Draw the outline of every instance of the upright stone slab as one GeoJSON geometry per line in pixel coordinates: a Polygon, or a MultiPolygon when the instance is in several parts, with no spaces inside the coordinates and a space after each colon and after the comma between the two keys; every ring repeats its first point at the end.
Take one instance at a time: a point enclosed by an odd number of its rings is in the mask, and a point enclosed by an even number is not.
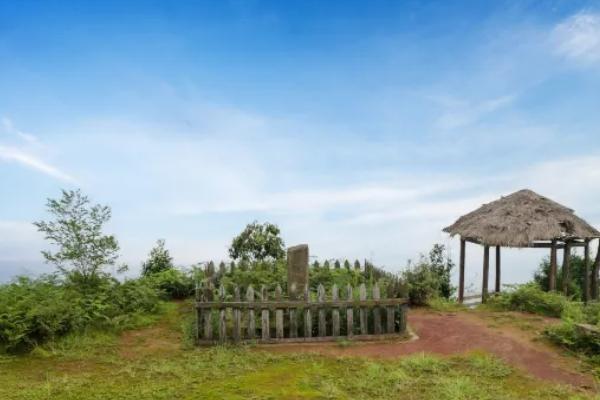
{"type": "Polygon", "coordinates": [[[303,244],[288,248],[287,253],[287,264],[288,269],[287,273],[288,283],[288,294],[291,299],[297,299],[301,293],[302,289],[308,284],[308,274],[309,252],[308,245],[303,244]]]}

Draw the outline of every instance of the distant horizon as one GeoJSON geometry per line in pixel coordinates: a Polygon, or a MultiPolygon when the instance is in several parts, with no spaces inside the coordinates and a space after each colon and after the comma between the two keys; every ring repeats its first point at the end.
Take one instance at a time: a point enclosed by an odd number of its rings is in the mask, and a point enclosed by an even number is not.
{"type": "MultiPolygon", "coordinates": [[[[458,217],[504,195],[527,187],[571,208],[595,227],[600,227],[600,142],[597,135],[600,124],[600,5],[595,1],[555,1],[545,7],[533,1],[451,2],[344,1],[319,2],[238,1],[177,3],[119,2],[39,2],[27,0],[0,4],[0,282],[23,272],[37,274],[49,271],[39,252],[47,246],[31,222],[46,218],[45,201],[60,196],[60,189],[80,188],[96,203],[110,205],[114,216],[105,231],[115,234],[121,246],[121,258],[135,274],[157,239],[163,238],[178,265],[225,259],[231,239],[253,220],[278,223],[287,246],[308,242],[312,253],[322,258],[367,259],[394,272],[439,242],[447,246],[456,262],[459,242],[440,231],[458,217]]],[[[503,280],[508,284],[529,281],[547,251],[529,249],[503,251],[503,280]]],[[[468,245],[466,285],[481,285],[481,248],[468,245]]]]}

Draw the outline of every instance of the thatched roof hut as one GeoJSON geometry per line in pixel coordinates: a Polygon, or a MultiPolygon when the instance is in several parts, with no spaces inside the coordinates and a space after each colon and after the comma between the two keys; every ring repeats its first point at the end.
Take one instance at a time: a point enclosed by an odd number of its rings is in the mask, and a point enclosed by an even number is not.
{"type": "Polygon", "coordinates": [[[476,210],[461,217],[453,224],[443,229],[452,236],[459,235],[463,238],[483,245],[510,247],[534,247],[536,242],[557,240],[562,241],[572,239],[592,239],[600,237],[600,232],[593,227],[584,220],[575,215],[573,210],[536,193],[528,189],[524,189],[489,203],[485,204],[476,210]]]}
{"type": "MultiPolygon", "coordinates": [[[[556,254],[557,249],[564,249],[563,258],[563,289],[568,295],[570,248],[575,247],[584,247],[585,264],[587,269],[589,262],[589,242],[593,239],[600,238],[600,232],[584,220],[574,214],[573,210],[530,190],[524,189],[486,204],[475,210],[461,217],[453,224],[443,229],[452,236],[459,235],[461,239],[461,245],[459,271],[459,302],[464,299],[464,270],[466,241],[484,246],[482,298],[484,302],[488,292],[489,258],[489,246],[496,246],[496,280],[495,291],[500,292],[500,247],[524,247],[551,248],[551,265],[549,279],[549,290],[555,290],[557,269],[556,254]]],[[[593,271],[591,285],[595,298],[598,293],[598,264],[593,271]]],[[[585,300],[590,297],[589,271],[585,273],[586,279],[584,290],[585,300]]]]}

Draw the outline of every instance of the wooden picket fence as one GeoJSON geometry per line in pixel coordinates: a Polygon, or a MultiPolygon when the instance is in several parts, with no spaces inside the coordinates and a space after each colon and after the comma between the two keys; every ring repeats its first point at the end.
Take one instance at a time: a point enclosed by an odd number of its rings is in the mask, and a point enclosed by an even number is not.
{"type": "Polygon", "coordinates": [[[381,298],[380,287],[376,284],[372,286],[370,300],[364,283],[358,287],[358,300],[354,296],[355,290],[351,285],[346,286],[345,300],[341,299],[337,285],[333,285],[328,297],[324,287],[320,284],[315,295],[311,294],[307,285],[302,294],[292,299],[283,296],[281,286],[277,287],[271,296],[264,286],[259,291],[255,291],[252,286],[248,286],[243,298],[239,287],[235,287],[231,296],[221,285],[215,300],[213,285],[209,282],[197,290],[197,340],[199,344],[255,342],[262,343],[309,342],[343,339],[354,340],[367,340],[393,338],[406,333],[407,300],[399,298],[381,298]]]}

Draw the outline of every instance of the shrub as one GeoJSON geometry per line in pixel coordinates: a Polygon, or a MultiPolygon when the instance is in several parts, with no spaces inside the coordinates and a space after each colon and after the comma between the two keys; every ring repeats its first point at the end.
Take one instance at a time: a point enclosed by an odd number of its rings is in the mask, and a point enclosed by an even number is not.
{"type": "Polygon", "coordinates": [[[35,346],[73,332],[79,332],[89,329],[107,329],[120,330],[136,326],[142,314],[155,313],[159,306],[159,293],[152,287],[140,280],[134,280],[121,283],[113,279],[105,278],[97,283],[93,288],[87,287],[80,288],[71,284],[61,282],[52,276],[45,276],[38,279],[20,278],[10,284],[0,286],[0,349],[11,352],[20,352],[30,350],[35,346]]]}
{"type": "Polygon", "coordinates": [[[508,290],[490,298],[488,302],[488,306],[496,309],[520,311],[538,314],[551,317],[560,317],[565,309],[568,305],[568,299],[564,296],[556,292],[546,292],[540,289],[538,285],[534,283],[529,284],[508,286],[508,290]]]}
{"type": "Polygon", "coordinates": [[[160,291],[165,299],[182,299],[193,295],[195,284],[193,277],[191,275],[177,269],[173,268],[154,273],[146,277],[146,279],[150,284],[152,286],[160,291]]]}

